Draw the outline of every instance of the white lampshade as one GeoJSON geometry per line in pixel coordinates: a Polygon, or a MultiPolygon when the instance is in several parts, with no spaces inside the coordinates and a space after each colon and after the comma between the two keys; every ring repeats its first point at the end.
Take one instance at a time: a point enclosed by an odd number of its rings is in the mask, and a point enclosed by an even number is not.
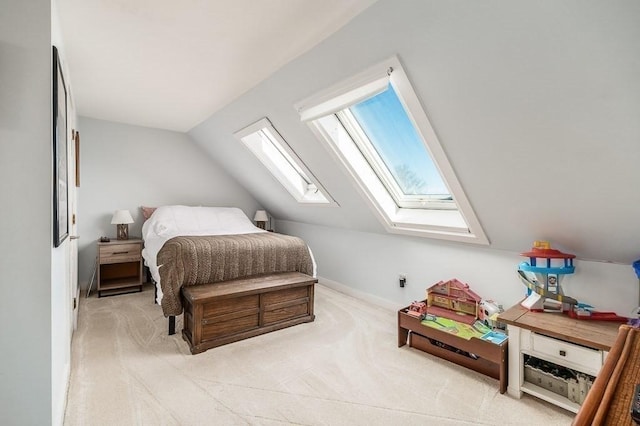
{"type": "Polygon", "coordinates": [[[113,215],[111,222],[111,224],[127,224],[134,223],[134,221],[129,211],[127,210],[116,210],[113,215]]]}
{"type": "Polygon", "coordinates": [[[254,217],[254,221],[258,222],[259,221],[265,222],[269,220],[268,217],[268,216],[265,210],[257,210],[254,217]]]}

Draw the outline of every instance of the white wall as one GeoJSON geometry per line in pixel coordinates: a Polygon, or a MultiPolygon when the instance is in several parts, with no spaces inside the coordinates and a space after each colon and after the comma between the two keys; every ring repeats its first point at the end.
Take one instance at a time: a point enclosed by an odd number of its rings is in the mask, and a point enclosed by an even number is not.
{"type": "Polygon", "coordinates": [[[251,218],[259,206],[255,199],[194,143],[187,134],[116,123],[84,117],[80,117],[80,186],[78,190],[78,214],[80,242],[79,272],[81,287],[85,287],[90,277],[96,254],[96,241],[101,236],[115,237],[116,227],[110,223],[113,212],[118,209],[129,209],[136,223],[129,225],[129,236],[140,236],[143,220],[139,206],[156,206],[172,204],[239,207],[251,218]]]}
{"type": "Polygon", "coordinates": [[[2,219],[0,223],[0,293],[0,339],[2,343],[0,369],[0,425],[52,425],[52,284],[62,282],[57,269],[61,261],[57,253],[65,249],[52,250],[52,168],[51,135],[52,108],[51,97],[51,6],[49,0],[9,0],[3,2],[0,17],[0,138],[0,196],[2,202],[2,219]]]}
{"type": "MultiPolygon", "coordinates": [[[[344,290],[358,296],[382,300],[385,306],[393,305],[398,309],[415,300],[423,300],[426,295],[426,289],[440,280],[455,278],[470,285],[472,289],[485,298],[495,300],[506,308],[520,301],[525,296],[525,288],[517,274],[518,264],[529,259],[520,256],[518,252],[501,251],[484,248],[473,248],[456,243],[444,244],[416,237],[402,237],[338,229],[286,221],[277,221],[279,232],[299,236],[308,243],[318,264],[318,276],[337,283],[344,290]],[[407,285],[400,289],[398,281],[400,272],[407,275],[407,285]]],[[[631,316],[638,305],[638,280],[631,266],[589,261],[575,260],[576,273],[563,278],[562,285],[567,295],[594,306],[598,311],[613,311],[623,316],[631,316]]]]}
{"type": "Polygon", "coordinates": [[[636,0],[540,0],[443,1],[439,0],[379,0],[324,42],[294,60],[190,132],[201,146],[218,158],[235,159],[228,172],[254,194],[263,205],[279,219],[372,232],[387,233],[342,168],[301,121],[294,107],[295,103],[397,53],[493,248],[512,251],[525,250],[535,239],[545,239],[580,258],[629,264],[640,257],[640,208],[633,183],[640,182],[640,58],[640,3],[636,0]],[[320,209],[297,205],[251,154],[236,142],[232,133],[266,115],[341,207],[320,209]]]}
{"type": "MultiPolygon", "coordinates": [[[[59,247],[52,250],[51,293],[51,373],[52,399],[51,403],[52,419],[52,424],[61,425],[64,419],[71,364],[71,344],[73,329],[73,300],[75,296],[75,283],[72,279],[72,268],[75,263],[72,259],[72,249],[75,245],[68,237],[59,247]]],[[[69,219],[72,214],[72,201],[75,196],[74,178],[72,174],[74,169],[72,158],[72,142],[71,131],[75,128],[76,116],[72,93],[72,82],[71,73],[66,62],[64,42],[57,9],[57,0],[53,0],[51,4],[51,43],[57,48],[65,82],[67,99],[67,149],[69,157],[68,165],[68,183],[69,219]]],[[[69,235],[73,235],[71,222],[69,224],[69,235]]]]}
{"type": "Polygon", "coordinates": [[[553,247],[578,256],[578,272],[564,283],[569,294],[602,310],[611,309],[627,316],[638,301],[638,280],[630,264],[640,257],[640,205],[634,183],[640,182],[640,52],[640,2],[633,0],[545,0],[533,2],[525,0],[452,1],[430,0],[379,0],[332,36],[289,64],[190,131],[195,140],[220,163],[278,219],[278,230],[308,238],[319,258],[320,275],[401,305],[423,296],[425,288],[433,283],[455,277],[467,282],[483,295],[510,305],[525,293],[515,274],[520,252],[527,251],[535,240],[549,240],[553,247]],[[304,124],[293,107],[297,102],[397,53],[453,167],[492,245],[486,248],[427,239],[393,236],[386,232],[345,171],[304,124]],[[248,151],[235,140],[232,133],[266,115],[341,207],[325,208],[298,205],[248,151]],[[399,272],[409,273],[409,285],[403,292],[396,286],[399,272]]]}

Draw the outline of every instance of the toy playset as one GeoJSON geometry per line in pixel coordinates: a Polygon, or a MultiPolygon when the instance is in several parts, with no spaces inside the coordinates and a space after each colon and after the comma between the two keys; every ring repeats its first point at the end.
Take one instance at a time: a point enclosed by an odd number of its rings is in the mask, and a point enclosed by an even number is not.
{"type": "Polygon", "coordinates": [[[473,337],[493,342],[494,343],[499,344],[506,340],[507,340],[507,335],[500,331],[497,331],[481,322],[477,321],[471,325],[453,320],[445,317],[438,317],[434,315],[427,314],[421,324],[434,328],[456,335],[458,337],[468,340],[473,337]]]}
{"type": "Polygon", "coordinates": [[[478,321],[484,322],[484,324],[493,328],[502,328],[498,322],[497,318],[500,312],[503,312],[502,307],[491,300],[483,299],[466,284],[456,279],[452,279],[447,281],[440,281],[427,289],[427,313],[437,316],[448,318],[453,320],[471,325],[478,321]]]}
{"type": "Polygon", "coordinates": [[[536,241],[530,251],[520,254],[529,258],[529,262],[521,262],[518,269],[519,277],[527,288],[527,298],[521,302],[522,306],[532,311],[555,312],[564,313],[573,318],[584,319],[618,321],[625,322],[627,318],[619,316],[613,312],[598,312],[593,310],[593,306],[579,302],[575,299],[564,294],[561,284],[564,277],[575,272],[573,261],[576,255],[564,253],[551,247],[548,241],[536,241]]]}
{"type": "Polygon", "coordinates": [[[498,322],[498,315],[504,310],[492,300],[483,299],[466,284],[456,279],[441,281],[428,288],[425,301],[414,301],[406,310],[406,314],[419,319],[423,325],[441,330],[468,340],[473,337],[500,344],[506,340],[508,336],[497,329],[505,329],[504,325],[498,322]]]}

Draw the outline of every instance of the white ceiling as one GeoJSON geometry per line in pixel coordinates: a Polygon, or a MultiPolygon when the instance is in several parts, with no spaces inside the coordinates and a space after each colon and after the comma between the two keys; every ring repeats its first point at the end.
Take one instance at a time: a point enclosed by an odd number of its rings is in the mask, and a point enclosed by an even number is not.
{"type": "Polygon", "coordinates": [[[181,131],[189,130],[269,76],[285,64],[322,41],[377,0],[61,0],[57,4],[64,42],[64,55],[69,71],[72,91],[78,115],[151,127],[181,131]]]}

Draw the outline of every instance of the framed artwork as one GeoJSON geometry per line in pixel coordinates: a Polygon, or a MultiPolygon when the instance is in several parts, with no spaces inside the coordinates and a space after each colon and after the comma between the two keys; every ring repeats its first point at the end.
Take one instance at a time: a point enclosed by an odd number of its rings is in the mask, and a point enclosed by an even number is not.
{"type": "Polygon", "coordinates": [[[53,238],[54,246],[57,247],[68,237],[69,232],[68,209],[68,163],[67,140],[67,107],[66,88],[57,49],[54,45],[53,47],[53,155],[54,159],[53,176],[53,219],[54,227],[53,238]]]}
{"type": "Polygon", "coordinates": [[[80,187],[80,139],[79,132],[75,131],[74,139],[75,145],[75,185],[76,187],[80,187]]]}

